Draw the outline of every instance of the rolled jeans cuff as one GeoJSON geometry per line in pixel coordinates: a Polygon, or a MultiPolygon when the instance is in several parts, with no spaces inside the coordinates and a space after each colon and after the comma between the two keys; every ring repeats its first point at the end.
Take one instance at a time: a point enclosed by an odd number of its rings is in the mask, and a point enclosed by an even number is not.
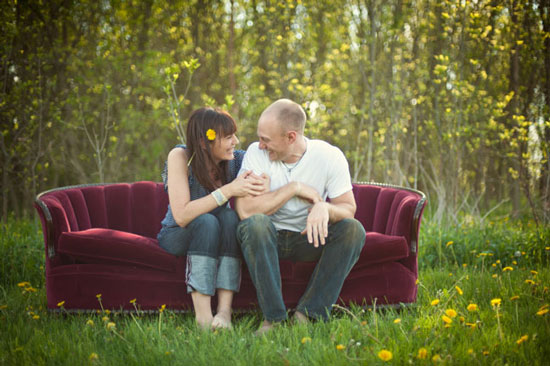
{"type": "Polygon", "coordinates": [[[238,292],[240,288],[241,276],[241,263],[240,259],[234,257],[224,256],[220,256],[218,265],[217,272],[216,288],[224,289],[236,292],[238,292]]]}
{"type": "Polygon", "coordinates": [[[214,284],[217,276],[217,259],[211,257],[199,255],[188,255],[187,260],[186,281],[188,294],[189,293],[196,291],[202,294],[210,296],[214,296],[215,292],[214,284]]]}

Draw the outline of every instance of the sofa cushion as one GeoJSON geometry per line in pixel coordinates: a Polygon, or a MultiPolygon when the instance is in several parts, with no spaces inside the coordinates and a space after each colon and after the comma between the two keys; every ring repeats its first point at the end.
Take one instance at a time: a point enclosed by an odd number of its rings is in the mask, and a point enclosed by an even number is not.
{"type": "Polygon", "coordinates": [[[83,263],[106,264],[120,264],[132,266],[145,267],[172,272],[176,271],[177,258],[173,255],[166,252],[158,246],[158,240],[134,234],[110,229],[96,228],[81,231],[71,232],[66,232],[61,235],[57,249],[60,253],[68,255],[83,263]]]}
{"type": "Polygon", "coordinates": [[[387,262],[400,260],[409,256],[409,247],[405,238],[401,236],[395,236],[387,235],[375,232],[367,232],[364,246],[359,259],[355,267],[359,268],[370,265],[387,262]]]}

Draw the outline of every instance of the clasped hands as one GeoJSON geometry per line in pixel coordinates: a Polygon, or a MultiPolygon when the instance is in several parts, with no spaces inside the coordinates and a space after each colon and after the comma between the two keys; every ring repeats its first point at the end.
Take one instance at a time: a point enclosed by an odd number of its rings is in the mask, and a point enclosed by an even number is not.
{"type": "Polygon", "coordinates": [[[258,176],[259,175],[254,174],[252,170],[250,170],[243,173],[231,182],[230,184],[232,191],[232,196],[240,197],[249,195],[254,196],[258,196],[262,194],[266,193],[270,191],[270,180],[269,176],[264,173],[258,176]]]}

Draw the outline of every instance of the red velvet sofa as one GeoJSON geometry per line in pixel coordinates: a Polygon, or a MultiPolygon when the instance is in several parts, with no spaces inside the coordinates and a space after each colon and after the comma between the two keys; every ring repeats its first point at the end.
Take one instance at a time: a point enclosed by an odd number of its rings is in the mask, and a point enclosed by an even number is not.
{"type": "MultiPolygon", "coordinates": [[[[167,208],[168,198],[161,183],[149,182],[138,182],[130,184],[123,183],[73,186],[51,190],[38,195],[35,202],[42,224],[46,251],[46,284],[48,309],[56,309],[63,300],[65,310],[86,310],[103,308],[133,310],[132,299],[143,310],[156,310],[163,305],[174,310],[188,310],[192,307],[191,297],[187,294],[185,280],[185,257],[176,257],[167,253],[158,246],[156,236],[167,208]],[[101,304],[97,297],[101,293],[101,304]]],[[[340,295],[340,303],[377,304],[413,303],[416,299],[417,260],[418,236],[421,217],[426,200],[423,193],[406,188],[376,184],[354,184],[354,193],[357,204],[356,218],[363,224],[367,232],[365,245],[360,258],[347,278],[340,295]]],[[[289,308],[294,307],[305,288],[316,263],[281,261],[284,300],[289,308]]],[[[243,260],[241,291],[234,297],[234,308],[249,309],[257,306],[256,293],[243,260]]]]}

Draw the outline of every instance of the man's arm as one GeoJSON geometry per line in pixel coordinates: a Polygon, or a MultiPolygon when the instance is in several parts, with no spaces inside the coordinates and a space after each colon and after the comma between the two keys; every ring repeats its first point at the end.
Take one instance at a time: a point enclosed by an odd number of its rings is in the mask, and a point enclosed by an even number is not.
{"type": "Polygon", "coordinates": [[[262,214],[271,215],[280,209],[284,204],[295,196],[310,202],[313,203],[320,202],[321,198],[318,192],[310,186],[302,183],[293,181],[285,185],[274,191],[257,196],[247,196],[235,198],[235,208],[241,220],[249,217],[255,214],[262,214]]]}
{"type": "Polygon", "coordinates": [[[346,218],[353,218],[356,211],[356,204],[353,193],[351,190],[339,196],[331,199],[331,202],[318,202],[314,204],[308,216],[306,228],[301,234],[307,234],[308,242],[313,244],[317,248],[319,244],[324,245],[325,243],[325,239],[328,235],[328,223],[330,222],[334,223],[346,218]]]}

